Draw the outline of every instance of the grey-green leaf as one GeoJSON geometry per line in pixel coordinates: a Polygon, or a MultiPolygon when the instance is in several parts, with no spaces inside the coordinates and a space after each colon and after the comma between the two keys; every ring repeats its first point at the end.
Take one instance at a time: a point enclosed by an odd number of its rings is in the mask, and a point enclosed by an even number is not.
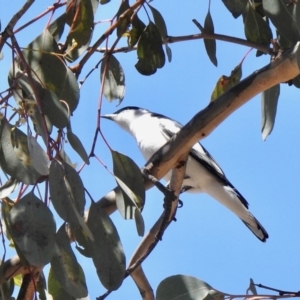
{"type": "Polygon", "coordinates": [[[2,199],[8,196],[12,193],[13,193],[16,188],[17,187],[19,182],[18,181],[17,179],[11,177],[7,182],[0,187],[0,199],[2,199]]]}
{"type": "MultiPolygon", "coordinates": [[[[206,51],[212,63],[216,66],[217,66],[216,49],[216,41],[213,39],[204,39],[204,43],[205,45],[206,51]]],[[[204,26],[204,32],[207,33],[213,34],[214,32],[214,26],[213,21],[209,10],[208,12],[205,19],[204,26]]]]}
{"type": "Polygon", "coordinates": [[[299,5],[286,5],[292,3],[288,0],[263,0],[263,8],[266,15],[272,22],[281,35],[288,39],[293,44],[297,43],[300,39],[300,28],[299,21],[300,23],[299,5]]]}
{"type": "Polygon", "coordinates": [[[55,209],[61,218],[67,222],[71,223],[78,224],[78,219],[75,211],[81,216],[83,215],[85,203],[84,187],[79,175],[74,168],[73,168],[68,164],[64,162],[59,162],[53,159],[50,166],[49,182],[50,194],[51,200],[55,209]]]}
{"type": "Polygon", "coordinates": [[[161,35],[157,27],[153,22],[149,22],[148,26],[144,30],[139,39],[138,44],[137,50],[138,58],[139,59],[135,66],[140,74],[148,76],[154,74],[158,68],[162,68],[165,63],[165,55],[162,46],[162,40],[161,35]]]}
{"type": "Polygon", "coordinates": [[[125,75],[123,69],[121,65],[114,55],[108,55],[104,57],[104,58],[101,64],[100,74],[100,78],[103,85],[103,92],[107,100],[111,102],[116,99],[119,99],[119,104],[121,103],[124,97],[125,91],[125,75]]]}
{"type": "Polygon", "coordinates": [[[262,136],[263,140],[266,140],[267,136],[272,132],[275,122],[275,120],[277,108],[278,99],[280,94],[280,85],[275,85],[262,93],[261,103],[262,109],[262,136]]]}
{"type": "Polygon", "coordinates": [[[135,218],[133,213],[136,208],[142,209],[144,205],[145,201],[145,191],[143,181],[144,183],[143,177],[140,170],[137,166],[132,159],[116,151],[112,150],[113,166],[114,174],[116,178],[118,184],[122,190],[123,200],[120,201],[119,205],[117,200],[117,205],[120,212],[122,216],[126,219],[131,218],[135,218]]]}
{"type": "Polygon", "coordinates": [[[272,37],[272,32],[268,23],[262,18],[260,14],[257,13],[249,3],[248,3],[245,10],[243,14],[244,25],[245,35],[248,41],[250,41],[259,44],[265,45],[269,45],[271,41],[272,37]]]}
{"type": "Polygon", "coordinates": [[[72,131],[68,129],[67,132],[67,138],[69,142],[72,147],[79,155],[86,164],[89,165],[89,158],[85,150],[85,149],[80,140],[72,131]]]}
{"type": "Polygon", "coordinates": [[[36,171],[33,165],[31,157],[29,152],[27,140],[27,136],[23,132],[9,124],[6,119],[2,119],[0,124],[2,132],[0,139],[1,143],[0,152],[0,164],[4,172],[8,174],[14,178],[26,184],[36,184],[42,175],[36,171]]]}
{"type": "Polygon", "coordinates": [[[35,196],[33,192],[30,192],[19,200],[19,202],[14,205],[10,212],[8,217],[10,226],[9,231],[13,240],[30,264],[34,266],[43,266],[51,261],[54,251],[55,237],[56,225],[52,213],[48,207],[39,199],[35,196]]]}
{"type": "Polygon", "coordinates": [[[161,35],[163,41],[164,40],[168,37],[166,36],[168,36],[166,24],[163,17],[159,11],[150,5],[148,4],[149,8],[150,7],[154,20],[155,24],[157,27],[161,35]]]}
{"type": "Polygon", "coordinates": [[[43,175],[48,175],[49,173],[49,167],[50,163],[49,159],[47,155],[43,149],[39,144],[35,138],[30,134],[28,136],[28,147],[32,163],[37,172],[38,172],[43,175]]]}
{"type": "Polygon", "coordinates": [[[168,44],[165,44],[165,48],[168,60],[169,64],[172,60],[172,51],[168,44]]]}
{"type": "Polygon", "coordinates": [[[115,290],[119,288],[123,281],[125,273],[125,256],[117,230],[110,218],[99,205],[92,203],[89,212],[87,223],[94,237],[94,242],[90,242],[92,253],[92,258],[99,278],[104,287],[109,290],[115,290]]]}
{"type": "Polygon", "coordinates": [[[60,39],[63,33],[66,21],[66,14],[64,13],[53,21],[48,27],[49,32],[51,33],[54,39],[58,42],[60,39]]]}
{"type": "Polygon", "coordinates": [[[85,277],[81,270],[80,273],[80,266],[77,261],[76,257],[70,245],[69,237],[66,232],[65,224],[63,224],[58,231],[55,238],[56,242],[56,250],[54,255],[51,261],[51,268],[53,273],[55,277],[60,283],[65,291],[70,295],[77,298],[82,298],[87,296],[87,289],[85,281],[85,277]]]}
{"type": "Polygon", "coordinates": [[[156,292],[156,300],[172,300],[176,299],[189,300],[215,300],[220,300],[224,299],[225,294],[215,290],[209,285],[203,281],[194,277],[190,276],[182,275],[175,275],[167,278],[162,281],[159,285],[156,292]]]}
{"type": "Polygon", "coordinates": [[[240,16],[243,12],[245,8],[247,3],[248,3],[248,0],[222,0],[222,1],[226,7],[232,14],[234,18],[236,18],[240,16]]]}
{"type": "Polygon", "coordinates": [[[65,128],[69,122],[69,117],[67,109],[67,107],[60,102],[59,99],[55,93],[50,90],[42,89],[40,93],[42,108],[43,113],[48,117],[51,123],[55,126],[60,129],[65,128]]]}

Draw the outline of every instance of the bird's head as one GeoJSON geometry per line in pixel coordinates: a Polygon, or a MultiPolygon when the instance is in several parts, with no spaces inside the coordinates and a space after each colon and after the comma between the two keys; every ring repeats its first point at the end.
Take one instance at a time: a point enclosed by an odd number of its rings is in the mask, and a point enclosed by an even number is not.
{"type": "Polygon", "coordinates": [[[128,132],[132,134],[132,132],[131,125],[140,117],[144,115],[149,113],[150,112],[142,108],[130,106],[129,106],[116,111],[115,113],[103,115],[100,117],[105,118],[111,120],[115,122],[122,128],[128,132]]]}

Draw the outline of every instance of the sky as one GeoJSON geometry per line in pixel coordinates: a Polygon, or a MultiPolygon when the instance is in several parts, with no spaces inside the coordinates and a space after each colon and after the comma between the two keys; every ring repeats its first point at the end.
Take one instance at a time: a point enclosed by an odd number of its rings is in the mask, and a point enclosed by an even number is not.
{"type": "MultiPolygon", "coordinates": [[[[261,136],[261,103],[258,95],[230,116],[206,138],[201,142],[221,166],[229,180],[249,202],[251,211],[267,230],[270,236],[266,243],[260,242],[235,215],[206,194],[184,194],[180,197],[184,204],[177,212],[177,222],[173,222],[166,231],[162,240],[142,265],[154,291],[163,279],[171,275],[182,274],[194,276],[205,281],[218,290],[231,294],[244,294],[251,278],[257,283],[288,291],[298,291],[300,274],[300,226],[299,211],[300,207],[299,160],[300,111],[299,90],[282,83],[274,131],[264,143],[261,136]]],[[[102,113],[111,113],[124,106],[139,106],[168,116],[184,124],[208,104],[214,86],[220,75],[229,75],[232,69],[239,64],[250,48],[223,42],[217,42],[218,68],[214,66],[207,57],[202,40],[170,44],[173,55],[172,62],[167,64],[154,75],[147,77],[140,75],[134,67],[138,57],[135,52],[116,55],[124,70],[126,78],[126,93],[123,102],[116,108],[117,102],[110,103],[103,98],[102,113]]],[[[153,6],[161,12],[166,22],[169,36],[196,34],[198,30],[191,19],[196,19],[203,24],[209,2],[192,0],[185,2],[164,1],[152,1],[153,6]]],[[[100,74],[97,68],[82,86],[79,106],[72,117],[72,127],[89,152],[93,141],[100,90],[100,74]]],[[[99,199],[117,185],[114,178],[93,158],[91,164],[80,173],[82,180],[94,199],[99,199]]],[[[132,137],[111,122],[103,120],[100,125],[111,148],[130,156],[140,167],[145,163],[132,137]]],[[[215,27],[215,32],[244,38],[242,17],[235,20],[220,1],[211,1],[211,12],[215,27]]],[[[141,239],[138,235],[133,221],[124,221],[117,211],[111,217],[118,230],[128,262],[141,239]]],[[[162,212],[163,196],[153,187],[147,194],[146,204],[143,213],[147,232],[162,212]]],[[[76,254],[85,271],[90,299],[94,299],[105,292],[98,278],[92,262],[76,254]]],[[[127,278],[119,290],[112,293],[107,299],[113,300],[126,299],[141,299],[132,279],[127,278]]],[[[270,59],[267,55],[256,58],[253,50],[246,58],[243,64],[243,78],[268,64],[270,59]]],[[[16,35],[19,42],[24,47],[41,32],[47,22],[47,16],[35,24],[35,30],[29,28],[16,35]]],[[[15,1],[5,1],[5,7],[0,10],[0,18],[3,29],[20,3],[15,1]]],[[[100,21],[112,17],[120,1],[112,1],[104,6],[100,6],[95,19],[100,21]]],[[[7,47],[3,49],[5,59],[0,62],[1,74],[0,91],[7,88],[6,77],[10,66],[9,51],[7,47]]],[[[109,150],[99,137],[95,152],[111,171],[112,161],[109,150]]],[[[53,2],[49,1],[36,1],[31,9],[17,27],[36,16],[53,2]]],[[[81,72],[80,79],[84,78],[89,71],[101,59],[101,54],[96,54],[81,72]]],[[[108,22],[96,26],[93,41],[108,27],[108,22]]],[[[68,154],[74,163],[83,164],[80,159],[69,147],[68,154]]],[[[57,217],[57,229],[63,223],[57,217]]],[[[145,14],[141,11],[141,18],[146,22],[145,14]]],[[[124,38],[119,45],[127,45],[124,38]]],[[[265,295],[269,291],[258,290],[265,295]]],[[[0,1],[2,8],[5,0],[0,1]]],[[[111,35],[110,44],[114,41],[111,35]]]]}

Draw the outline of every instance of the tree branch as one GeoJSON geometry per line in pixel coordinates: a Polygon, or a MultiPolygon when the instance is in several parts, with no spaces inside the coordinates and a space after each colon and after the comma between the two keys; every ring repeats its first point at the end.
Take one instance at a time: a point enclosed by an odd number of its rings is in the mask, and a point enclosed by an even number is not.
{"type": "Polygon", "coordinates": [[[25,4],[23,6],[12,18],[8,24],[4,31],[1,35],[0,40],[0,53],[2,49],[4,44],[8,38],[12,35],[14,26],[15,26],[18,21],[25,13],[33,3],[35,1],[33,0],[27,0],[25,4]]]}
{"type": "MultiPolygon", "coordinates": [[[[230,89],[213,102],[209,104],[206,108],[199,112],[167,143],[153,155],[145,165],[154,177],[158,179],[163,178],[169,170],[180,164],[180,160],[188,154],[193,145],[210,134],[217,126],[236,110],[258,94],[277,84],[293,79],[300,73],[297,61],[297,53],[299,46],[299,42],[293,49],[288,51],[265,67],[255,72],[230,89]]],[[[142,254],[146,252],[155,239],[163,219],[163,214],[147,234],[142,241],[136,252],[133,256],[128,266],[130,266],[140,258],[142,254]]],[[[109,197],[105,196],[98,202],[105,210],[111,212],[116,209],[115,202],[112,197],[114,192],[109,192],[109,197]]],[[[137,273],[133,272],[132,275],[140,290],[141,290],[141,282],[147,289],[148,282],[138,277],[142,274],[140,265],[137,273]]],[[[151,184],[147,181],[145,184],[146,189],[150,188],[151,184]]]]}
{"type": "MultiPolygon", "coordinates": [[[[212,39],[227,42],[236,44],[256,49],[261,51],[264,53],[269,54],[273,54],[273,49],[267,46],[262,45],[248,41],[244,39],[239,38],[220,34],[212,33],[199,33],[201,34],[196,34],[180,36],[168,36],[163,42],[163,44],[175,43],[179,42],[183,42],[202,39],[212,39]]],[[[113,50],[112,53],[119,53],[121,52],[126,53],[137,49],[137,47],[121,47],[113,50]]],[[[95,50],[98,52],[103,53],[107,51],[110,51],[111,49],[102,48],[95,50]]]]}

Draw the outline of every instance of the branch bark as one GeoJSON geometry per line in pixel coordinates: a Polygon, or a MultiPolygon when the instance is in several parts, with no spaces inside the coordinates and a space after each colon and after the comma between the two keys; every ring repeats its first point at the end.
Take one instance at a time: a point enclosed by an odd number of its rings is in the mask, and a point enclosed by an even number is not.
{"type": "MultiPolygon", "coordinates": [[[[299,51],[299,43],[291,50],[287,51],[268,65],[250,75],[195,115],[173,138],[154,154],[145,165],[145,166],[155,178],[160,179],[164,177],[170,169],[174,168],[179,163],[181,159],[187,155],[194,144],[207,136],[231,114],[258,94],[277,84],[286,82],[296,77],[300,73],[297,61],[297,55],[299,51]]],[[[161,224],[163,216],[161,216],[150,231],[144,238],[139,246],[129,264],[132,265],[139,259],[141,253],[147,250],[155,238],[161,224]]],[[[141,265],[139,268],[131,274],[140,291],[149,291],[148,295],[143,294],[144,299],[151,299],[151,288],[142,270],[141,265]]],[[[108,198],[105,196],[97,203],[104,207],[107,211],[112,212],[116,208],[110,192],[108,198]]],[[[150,188],[150,183],[146,181],[145,185],[146,189],[150,188]]]]}

